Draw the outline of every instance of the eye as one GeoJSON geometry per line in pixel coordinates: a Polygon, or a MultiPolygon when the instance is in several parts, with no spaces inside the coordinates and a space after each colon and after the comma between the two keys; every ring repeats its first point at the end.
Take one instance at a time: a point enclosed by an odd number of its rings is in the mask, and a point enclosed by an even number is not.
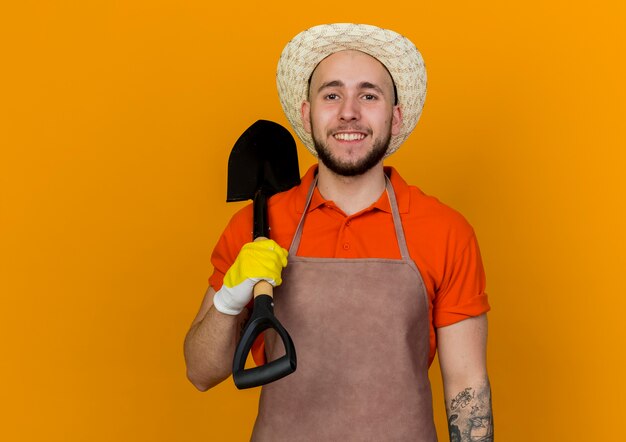
{"type": "Polygon", "coordinates": [[[377,96],[372,94],[364,94],[363,97],[366,101],[372,101],[377,99],[377,96]]]}
{"type": "Polygon", "coordinates": [[[340,97],[335,93],[330,93],[325,96],[326,101],[327,100],[336,100],[340,97]]]}

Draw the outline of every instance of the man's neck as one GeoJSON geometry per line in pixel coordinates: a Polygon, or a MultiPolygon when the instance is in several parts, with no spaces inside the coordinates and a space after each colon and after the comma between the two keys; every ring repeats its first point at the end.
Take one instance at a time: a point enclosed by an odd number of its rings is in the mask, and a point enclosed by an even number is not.
{"type": "Polygon", "coordinates": [[[351,215],[360,211],[370,206],[379,199],[385,188],[385,180],[382,160],[380,163],[362,175],[351,177],[339,176],[327,168],[320,162],[318,168],[318,190],[325,199],[331,200],[347,215],[351,215]]]}

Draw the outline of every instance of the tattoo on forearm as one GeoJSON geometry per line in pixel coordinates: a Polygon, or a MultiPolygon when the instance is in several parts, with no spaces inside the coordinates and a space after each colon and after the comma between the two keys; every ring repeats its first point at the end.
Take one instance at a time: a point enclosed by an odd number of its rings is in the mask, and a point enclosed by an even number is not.
{"type": "Polygon", "coordinates": [[[450,442],[493,442],[494,438],[490,387],[488,383],[483,387],[476,390],[470,387],[466,388],[455,396],[448,405],[448,423],[450,438],[450,442]]]}
{"type": "Polygon", "coordinates": [[[454,411],[458,409],[459,407],[464,408],[469,404],[474,397],[474,393],[472,388],[467,388],[458,394],[451,402],[451,410],[454,411]]]}

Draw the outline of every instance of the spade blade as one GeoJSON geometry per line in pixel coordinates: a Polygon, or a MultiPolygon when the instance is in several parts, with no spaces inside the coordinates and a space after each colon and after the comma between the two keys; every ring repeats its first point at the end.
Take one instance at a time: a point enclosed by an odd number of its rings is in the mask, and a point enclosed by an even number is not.
{"type": "Polygon", "coordinates": [[[290,132],[278,123],[265,120],[258,120],[241,135],[235,144],[229,157],[228,172],[227,202],[255,199],[257,192],[261,192],[267,197],[280,192],[285,191],[300,183],[299,170],[296,143],[290,132]]]}

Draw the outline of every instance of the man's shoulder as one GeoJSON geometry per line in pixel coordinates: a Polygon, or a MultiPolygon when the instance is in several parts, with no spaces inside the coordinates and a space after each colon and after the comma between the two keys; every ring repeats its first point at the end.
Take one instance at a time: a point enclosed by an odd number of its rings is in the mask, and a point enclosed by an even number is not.
{"type": "Polygon", "coordinates": [[[302,177],[300,183],[285,191],[273,195],[268,201],[268,206],[270,210],[280,209],[278,210],[297,211],[302,212],[308,193],[309,189],[317,171],[317,166],[315,165],[308,169],[306,173],[302,177]]]}
{"type": "Polygon", "coordinates": [[[409,184],[394,170],[391,171],[391,177],[394,189],[399,190],[398,201],[403,223],[408,223],[409,226],[428,230],[431,235],[437,232],[444,234],[452,232],[458,233],[462,236],[473,234],[473,229],[463,214],[454,208],[443,202],[437,197],[426,193],[419,187],[413,184],[409,184]]]}
{"type": "Polygon", "coordinates": [[[417,186],[409,185],[409,209],[408,213],[414,216],[423,217],[439,218],[441,220],[446,220],[450,223],[460,223],[464,224],[468,222],[463,215],[459,211],[440,200],[435,196],[427,194],[417,186]]]}

